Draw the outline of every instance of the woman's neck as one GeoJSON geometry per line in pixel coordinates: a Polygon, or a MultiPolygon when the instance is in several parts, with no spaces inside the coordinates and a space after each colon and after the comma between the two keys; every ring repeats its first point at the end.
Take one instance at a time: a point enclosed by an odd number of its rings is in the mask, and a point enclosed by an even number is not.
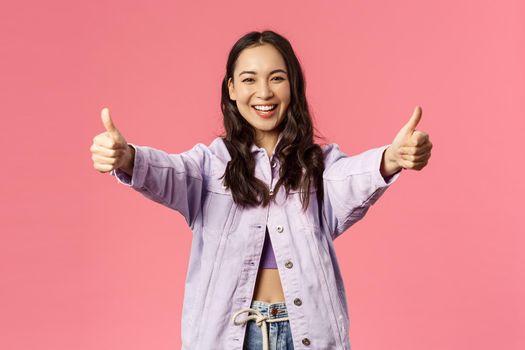
{"type": "Polygon", "coordinates": [[[258,147],[263,148],[265,149],[269,157],[273,156],[272,155],[278,140],[279,136],[279,132],[277,131],[271,131],[269,132],[262,132],[257,135],[254,141],[254,142],[258,147]]]}

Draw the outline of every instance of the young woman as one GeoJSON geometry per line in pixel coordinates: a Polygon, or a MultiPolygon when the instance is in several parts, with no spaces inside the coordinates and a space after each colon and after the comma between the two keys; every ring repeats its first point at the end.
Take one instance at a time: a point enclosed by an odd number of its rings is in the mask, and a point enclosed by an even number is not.
{"type": "Polygon", "coordinates": [[[102,109],[102,119],[107,131],[96,136],[91,147],[95,170],[109,172],[121,183],[131,187],[145,196],[182,214],[193,232],[190,258],[186,279],[182,321],[183,349],[201,350],[222,349],[350,349],[348,311],[345,290],[333,243],[336,238],[365,215],[369,208],[400,175],[402,168],[420,170],[427,164],[432,146],[427,134],[414,130],[422,115],[418,106],[409,121],[398,133],[392,143],[352,156],[343,153],[337,144],[314,144],[312,122],[305,96],[305,83],[299,62],[288,40],[273,31],[248,33],[237,41],[230,52],[222,85],[222,108],[225,132],[207,145],[198,143],[188,151],[170,154],[154,148],[128,143],[112,122],[107,108],[102,109]]]}

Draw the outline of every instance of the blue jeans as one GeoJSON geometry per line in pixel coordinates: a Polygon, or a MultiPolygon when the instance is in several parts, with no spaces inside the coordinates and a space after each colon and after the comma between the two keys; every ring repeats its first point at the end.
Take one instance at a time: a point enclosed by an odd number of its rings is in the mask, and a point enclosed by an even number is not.
{"type": "MultiPolygon", "coordinates": [[[[269,350],[294,350],[293,341],[289,321],[285,320],[272,322],[271,320],[276,320],[289,317],[288,316],[285,302],[279,303],[267,303],[262,301],[252,300],[250,308],[258,310],[263,317],[268,317],[264,321],[267,329],[269,350]]],[[[243,350],[263,350],[263,332],[262,328],[258,326],[256,320],[249,320],[246,325],[245,342],[244,340],[243,350]]]]}

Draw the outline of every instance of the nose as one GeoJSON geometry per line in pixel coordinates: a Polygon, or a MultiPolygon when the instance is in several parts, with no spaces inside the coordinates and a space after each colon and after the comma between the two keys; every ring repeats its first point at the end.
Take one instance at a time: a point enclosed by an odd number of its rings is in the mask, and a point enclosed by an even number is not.
{"type": "Polygon", "coordinates": [[[268,82],[263,80],[259,85],[257,88],[257,93],[259,98],[260,97],[262,99],[266,99],[273,96],[273,92],[269,83],[268,82]]]}

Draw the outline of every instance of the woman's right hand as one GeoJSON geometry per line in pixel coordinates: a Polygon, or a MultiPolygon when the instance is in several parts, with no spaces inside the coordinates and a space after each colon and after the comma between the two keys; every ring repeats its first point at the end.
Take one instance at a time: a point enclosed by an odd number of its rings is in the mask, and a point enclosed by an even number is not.
{"type": "Polygon", "coordinates": [[[109,172],[115,169],[120,169],[131,176],[133,172],[133,170],[135,151],[133,147],[129,146],[127,142],[123,136],[114,125],[109,114],[109,108],[103,108],[101,114],[102,121],[105,127],[106,131],[97,135],[93,139],[93,143],[89,150],[92,152],[93,167],[101,173],[109,172]]]}

